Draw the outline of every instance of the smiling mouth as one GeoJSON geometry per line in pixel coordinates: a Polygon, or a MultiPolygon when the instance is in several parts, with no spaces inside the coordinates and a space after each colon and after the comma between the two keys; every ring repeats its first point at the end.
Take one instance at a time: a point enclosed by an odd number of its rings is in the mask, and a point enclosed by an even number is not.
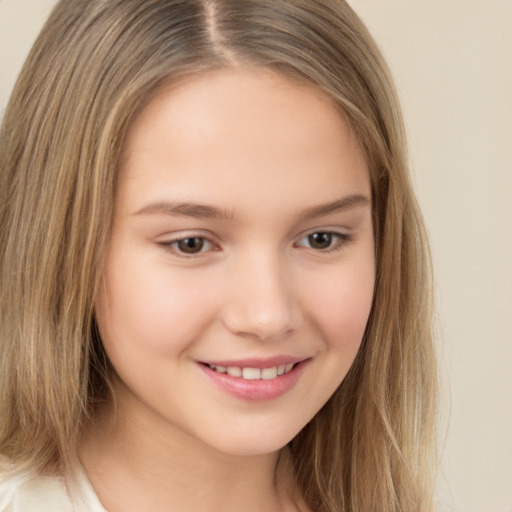
{"type": "Polygon", "coordinates": [[[290,372],[298,363],[290,363],[267,368],[242,367],[234,366],[225,366],[206,364],[207,367],[216,372],[222,374],[226,374],[232,377],[248,380],[256,380],[260,379],[265,380],[270,380],[275,379],[290,372]]]}
{"type": "Polygon", "coordinates": [[[205,375],[222,390],[239,399],[254,402],[258,402],[276,399],[291,390],[299,381],[304,370],[311,361],[311,357],[278,356],[273,358],[259,359],[232,360],[201,362],[199,366],[205,375]]]}

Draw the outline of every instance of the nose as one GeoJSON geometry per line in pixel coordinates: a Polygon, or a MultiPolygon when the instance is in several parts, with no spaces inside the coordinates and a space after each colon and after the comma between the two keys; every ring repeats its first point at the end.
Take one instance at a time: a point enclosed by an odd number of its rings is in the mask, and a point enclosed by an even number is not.
{"type": "Polygon", "coordinates": [[[236,335],[253,338],[264,341],[278,340],[297,330],[301,326],[303,318],[299,302],[295,292],[293,278],[277,257],[258,255],[253,256],[239,263],[236,269],[230,273],[228,287],[228,299],[224,306],[222,313],[222,319],[226,328],[236,335]]]}

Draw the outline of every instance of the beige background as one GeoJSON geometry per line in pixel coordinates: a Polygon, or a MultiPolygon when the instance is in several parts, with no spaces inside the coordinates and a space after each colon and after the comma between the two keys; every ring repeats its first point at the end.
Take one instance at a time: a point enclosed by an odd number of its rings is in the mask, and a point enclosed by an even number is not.
{"type": "MultiPolygon", "coordinates": [[[[443,474],[439,487],[440,510],[459,512],[512,512],[512,58],[512,0],[350,0],[352,4],[366,21],[382,48],[394,72],[402,98],[411,142],[411,152],[416,184],[431,235],[437,276],[444,401],[443,415],[445,427],[440,434],[443,445],[443,474]]],[[[7,99],[23,60],[54,0],[0,0],[0,113],[4,110],[7,99]]]]}

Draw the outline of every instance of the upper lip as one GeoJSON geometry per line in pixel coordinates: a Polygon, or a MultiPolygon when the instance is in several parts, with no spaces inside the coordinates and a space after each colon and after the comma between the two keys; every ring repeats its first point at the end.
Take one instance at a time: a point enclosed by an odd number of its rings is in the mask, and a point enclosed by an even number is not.
{"type": "Polygon", "coordinates": [[[215,366],[249,368],[271,368],[288,364],[295,364],[310,358],[306,357],[283,355],[279,355],[266,358],[248,358],[232,360],[216,360],[200,361],[201,363],[215,366]]]}

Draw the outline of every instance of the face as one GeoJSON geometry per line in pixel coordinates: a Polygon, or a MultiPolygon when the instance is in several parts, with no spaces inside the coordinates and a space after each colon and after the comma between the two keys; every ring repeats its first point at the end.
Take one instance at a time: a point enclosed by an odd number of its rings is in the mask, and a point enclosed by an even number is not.
{"type": "Polygon", "coordinates": [[[144,435],[152,435],[152,429],[200,443],[225,453],[248,455],[274,452],[290,441],[327,401],[347,374],[361,343],[371,306],[374,286],[374,254],[369,175],[363,154],[344,117],[321,91],[262,69],[215,71],[175,83],[160,91],[139,114],[130,130],[119,175],[113,232],[96,313],[102,341],[118,377],[114,387],[131,419],[144,421],[144,435]]]}

